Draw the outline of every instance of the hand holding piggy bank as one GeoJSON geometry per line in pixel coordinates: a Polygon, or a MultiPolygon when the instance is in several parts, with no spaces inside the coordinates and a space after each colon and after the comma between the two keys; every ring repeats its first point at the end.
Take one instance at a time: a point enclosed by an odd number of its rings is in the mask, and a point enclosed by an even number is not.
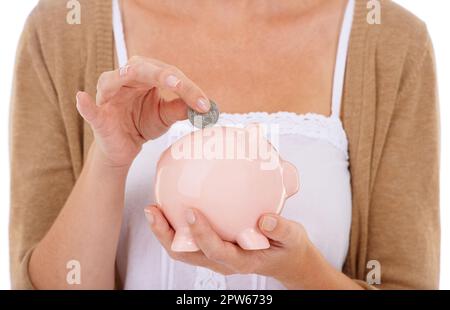
{"type": "Polygon", "coordinates": [[[173,251],[190,252],[199,250],[192,237],[184,215],[187,208],[195,208],[201,211],[208,219],[213,228],[223,240],[235,242],[244,249],[253,250],[270,248],[269,240],[258,230],[257,221],[263,213],[280,213],[286,199],[297,192],[299,186],[297,170],[293,165],[281,159],[277,151],[263,136],[259,125],[250,125],[245,128],[225,127],[212,127],[192,132],[178,140],[162,154],[157,166],[155,189],[156,202],[176,232],[171,247],[173,251]]]}

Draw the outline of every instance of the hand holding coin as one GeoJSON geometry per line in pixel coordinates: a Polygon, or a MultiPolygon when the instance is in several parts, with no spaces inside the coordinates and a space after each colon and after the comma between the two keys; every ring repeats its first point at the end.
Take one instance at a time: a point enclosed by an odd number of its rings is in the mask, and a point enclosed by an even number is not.
{"type": "Polygon", "coordinates": [[[196,111],[189,107],[188,110],[188,117],[192,125],[200,129],[210,127],[217,123],[220,113],[216,103],[214,101],[210,100],[209,99],[210,105],[210,109],[208,112],[204,113],[200,113],[196,111]]]}
{"type": "MultiPolygon", "coordinates": [[[[95,100],[88,93],[82,92],[77,93],[77,108],[81,116],[90,126],[94,134],[99,153],[103,157],[102,161],[114,167],[126,167],[130,165],[141,149],[142,145],[147,141],[156,139],[165,133],[176,121],[186,120],[188,107],[200,113],[211,113],[210,105],[206,95],[196,84],[179,69],[171,65],[155,59],[134,56],[128,61],[127,65],[118,69],[102,73],[98,80],[97,91],[95,100]],[[164,90],[176,95],[174,99],[167,99],[160,95],[164,90]]],[[[198,121],[201,126],[217,121],[209,116],[201,116],[198,121]]]]}

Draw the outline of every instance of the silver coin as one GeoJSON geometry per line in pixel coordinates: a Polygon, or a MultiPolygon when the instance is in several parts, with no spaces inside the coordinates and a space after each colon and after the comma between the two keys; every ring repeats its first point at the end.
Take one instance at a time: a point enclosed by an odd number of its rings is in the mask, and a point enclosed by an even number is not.
{"type": "Polygon", "coordinates": [[[211,100],[209,100],[211,106],[209,111],[205,113],[200,113],[196,111],[191,108],[188,108],[188,117],[192,125],[196,127],[197,128],[202,129],[208,127],[210,127],[217,123],[220,113],[218,108],[215,102],[211,100]]]}

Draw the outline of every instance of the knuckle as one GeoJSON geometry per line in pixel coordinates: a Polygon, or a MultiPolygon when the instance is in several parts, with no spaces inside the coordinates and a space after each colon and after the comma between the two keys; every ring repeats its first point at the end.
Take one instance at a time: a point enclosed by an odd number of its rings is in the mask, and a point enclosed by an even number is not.
{"type": "Polygon", "coordinates": [[[287,225],[286,232],[286,237],[293,238],[297,238],[299,235],[299,226],[295,224],[289,224],[291,225],[287,225]]]}
{"type": "Polygon", "coordinates": [[[135,64],[143,61],[143,57],[139,56],[135,56],[137,55],[133,56],[130,58],[129,59],[127,63],[130,64],[135,64]]]}
{"type": "Polygon", "coordinates": [[[135,79],[142,75],[143,71],[144,71],[145,65],[143,62],[137,62],[137,63],[130,65],[127,72],[127,75],[129,79],[135,79]]]}
{"type": "Polygon", "coordinates": [[[286,225],[281,231],[281,236],[282,234],[283,238],[285,238],[290,237],[288,236],[292,235],[292,229],[291,225],[286,225]]]}
{"type": "Polygon", "coordinates": [[[140,64],[131,64],[133,65],[129,65],[127,69],[126,78],[128,80],[133,80],[137,78],[139,71],[140,64]]]}
{"type": "Polygon", "coordinates": [[[177,68],[173,66],[169,66],[165,68],[161,68],[161,70],[159,74],[159,77],[160,81],[164,81],[166,77],[167,77],[171,75],[178,76],[176,77],[180,78],[184,75],[182,75],[180,70],[177,68]]]}
{"type": "Polygon", "coordinates": [[[97,84],[97,90],[103,90],[105,87],[108,77],[108,76],[107,72],[103,72],[99,77],[97,84]]]}
{"type": "Polygon", "coordinates": [[[183,75],[182,71],[177,67],[172,65],[169,65],[165,70],[170,73],[176,75],[180,77],[184,76],[183,75]]]}
{"type": "Polygon", "coordinates": [[[185,81],[183,88],[183,92],[184,92],[186,96],[193,99],[201,94],[200,90],[193,81],[188,78],[186,78],[185,81]]]}
{"type": "Polygon", "coordinates": [[[285,240],[292,236],[293,232],[292,225],[283,225],[283,226],[280,230],[280,235],[281,239],[285,240]]]}

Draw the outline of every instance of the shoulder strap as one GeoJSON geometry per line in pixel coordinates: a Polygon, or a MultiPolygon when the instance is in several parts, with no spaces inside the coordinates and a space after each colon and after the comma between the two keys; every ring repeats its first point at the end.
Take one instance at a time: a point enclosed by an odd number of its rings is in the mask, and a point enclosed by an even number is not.
{"type": "Polygon", "coordinates": [[[113,0],[112,7],[113,29],[114,35],[115,45],[117,57],[118,59],[119,67],[125,66],[128,60],[127,52],[123,28],[122,18],[120,8],[119,0],[113,0]]]}
{"type": "Polygon", "coordinates": [[[349,0],[346,9],[342,26],[339,41],[336,59],[336,63],[335,68],[333,82],[332,106],[331,115],[333,117],[339,118],[342,98],[345,75],[347,55],[349,46],[350,35],[353,22],[353,18],[355,6],[355,0],[349,0]]]}

